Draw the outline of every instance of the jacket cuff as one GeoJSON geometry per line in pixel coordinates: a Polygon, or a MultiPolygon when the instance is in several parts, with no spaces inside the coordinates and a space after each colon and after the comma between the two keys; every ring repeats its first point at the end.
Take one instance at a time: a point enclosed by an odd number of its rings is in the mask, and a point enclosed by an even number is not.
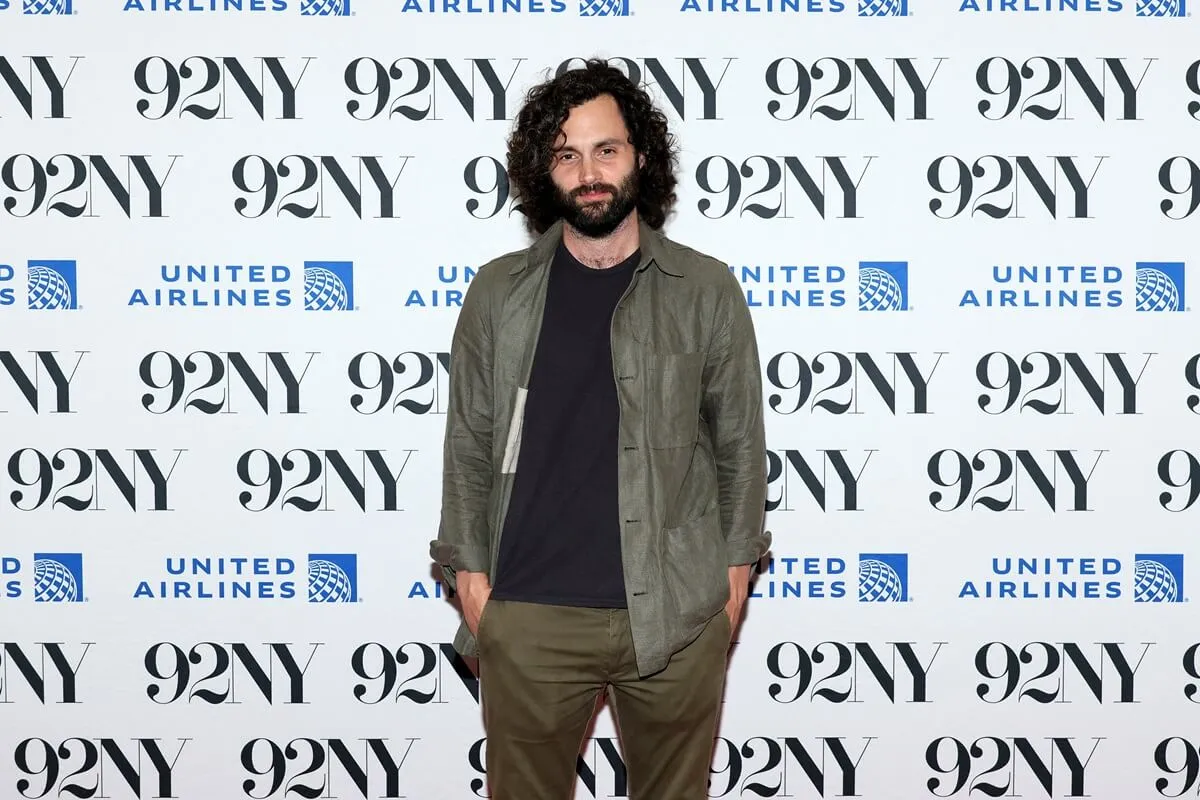
{"type": "Polygon", "coordinates": [[[728,566],[737,566],[757,563],[769,550],[772,539],[772,534],[768,531],[759,535],[733,540],[727,540],[727,556],[728,566]]]}
{"type": "Polygon", "coordinates": [[[487,572],[490,566],[488,547],[448,543],[440,540],[435,540],[430,543],[430,555],[437,564],[443,567],[448,567],[455,571],[478,572],[487,572]]]}

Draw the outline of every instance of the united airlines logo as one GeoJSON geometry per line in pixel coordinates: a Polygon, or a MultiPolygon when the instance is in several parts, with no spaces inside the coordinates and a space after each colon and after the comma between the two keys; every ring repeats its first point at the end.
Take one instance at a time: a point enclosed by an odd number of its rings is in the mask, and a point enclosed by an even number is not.
{"type": "Polygon", "coordinates": [[[865,261],[860,263],[858,294],[860,311],[903,311],[908,309],[908,262],[881,262],[865,261]]]}
{"type": "Polygon", "coordinates": [[[349,311],[354,309],[353,263],[348,261],[306,261],[304,265],[304,309],[310,311],[349,311]]]}
{"type": "Polygon", "coordinates": [[[73,0],[23,0],[22,7],[23,13],[27,15],[70,15],[74,13],[73,6],[73,0]]]}
{"type": "Polygon", "coordinates": [[[1136,16],[1141,17],[1187,17],[1186,0],[1137,0],[1136,7],[1136,16]]]}
{"type": "Polygon", "coordinates": [[[908,17],[908,0],[858,0],[858,17],[908,17]]]}
{"type": "Polygon", "coordinates": [[[132,596],[136,599],[178,601],[221,602],[249,602],[306,601],[310,603],[360,603],[356,553],[313,553],[305,559],[286,555],[244,554],[174,556],[164,559],[161,572],[152,568],[144,572],[145,579],[138,581],[132,596]]]}
{"type": "Polygon", "coordinates": [[[1136,554],[1134,573],[1134,601],[1138,603],[1184,603],[1184,584],[1183,580],[1184,562],[1183,556],[1179,554],[1136,554]]]}
{"type": "Polygon", "coordinates": [[[73,310],[78,308],[77,295],[76,261],[72,260],[31,260],[28,265],[27,302],[29,308],[36,310],[73,310]]]}
{"type": "Polygon", "coordinates": [[[34,553],[34,602],[74,603],[83,602],[83,578],[82,553],[34,553]]]}
{"type": "Polygon", "coordinates": [[[1180,262],[1138,262],[1136,266],[1135,291],[1137,311],[1156,312],[1183,312],[1186,308],[1184,276],[1184,264],[1180,262]]]}
{"type": "Polygon", "coordinates": [[[1059,554],[1054,556],[998,556],[991,558],[985,575],[974,575],[961,583],[958,599],[1028,602],[1076,600],[1087,602],[1129,599],[1136,603],[1187,603],[1184,593],[1184,557],[1178,554],[1136,554],[1132,560],[1122,556],[1104,556],[1059,554]]]}
{"type": "Polygon", "coordinates": [[[0,556],[0,599],[12,599],[27,598],[31,595],[34,602],[43,603],[85,603],[84,588],[83,556],[79,553],[35,553],[31,564],[25,559],[13,556],[0,556]]]}
{"type": "MultiPolygon", "coordinates": [[[[298,10],[302,17],[353,17],[352,3],[357,4],[357,0],[124,0],[122,12],[207,14],[218,13],[251,13],[294,14],[298,10]]],[[[419,0],[407,0],[414,3],[419,0]]],[[[1,5],[7,0],[0,0],[1,5]]]]}
{"type": "Polygon", "coordinates": [[[908,579],[907,554],[897,553],[861,554],[859,559],[858,592],[860,602],[908,602],[908,579]]]}
{"type": "Polygon", "coordinates": [[[310,554],[308,564],[308,599],[310,603],[358,603],[358,584],[356,554],[310,554]]]}
{"type": "Polygon", "coordinates": [[[629,0],[580,0],[580,17],[625,17],[630,15],[629,0]]]}
{"type": "Polygon", "coordinates": [[[351,0],[301,0],[300,11],[301,16],[351,16],[351,0]]]}

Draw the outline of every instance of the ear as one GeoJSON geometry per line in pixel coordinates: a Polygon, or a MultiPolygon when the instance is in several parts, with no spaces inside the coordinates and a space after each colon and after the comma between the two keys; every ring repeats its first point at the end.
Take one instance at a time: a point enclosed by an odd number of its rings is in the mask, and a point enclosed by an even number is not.
{"type": "Polygon", "coordinates": [[[644,169],[646,161],[644,154],[639,153],[638,158],[638,169],[644,169]]]}

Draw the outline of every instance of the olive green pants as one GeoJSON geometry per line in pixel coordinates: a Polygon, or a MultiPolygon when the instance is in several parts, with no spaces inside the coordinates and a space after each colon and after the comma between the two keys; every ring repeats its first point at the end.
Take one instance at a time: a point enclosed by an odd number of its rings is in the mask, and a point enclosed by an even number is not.
{"type": "Polygon", "coordinates": [[[491,600],[485,604],[478,630],[480,697],[487,737],[486,766],[491,800],[568,800],[574,795],[577,757],[601,692],[607,690],[627,771],[629,797],[633,800],[699,800],[705,798],[731,634],[728,616],[723,611],[715,615],[698,638],[674,656],[666,669],[642,679],[638,676],[626,610],[580,608],[491,600]]]}

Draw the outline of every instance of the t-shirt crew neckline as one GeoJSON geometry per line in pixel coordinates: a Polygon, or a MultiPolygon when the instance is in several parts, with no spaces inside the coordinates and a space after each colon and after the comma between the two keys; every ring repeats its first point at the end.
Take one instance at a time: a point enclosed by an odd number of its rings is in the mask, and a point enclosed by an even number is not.
{"type": "Polygon", "coordinates": [[[622,274],[631,270],[640,261],[640,247],[636,250],[626,259],[619,263],[607,268],[591,268],[577,259],[564,244],[560,242],[559,247],[560,255],[564,264],[568,265],[578,272],[589,275],[600,276],[622,274]]]}

